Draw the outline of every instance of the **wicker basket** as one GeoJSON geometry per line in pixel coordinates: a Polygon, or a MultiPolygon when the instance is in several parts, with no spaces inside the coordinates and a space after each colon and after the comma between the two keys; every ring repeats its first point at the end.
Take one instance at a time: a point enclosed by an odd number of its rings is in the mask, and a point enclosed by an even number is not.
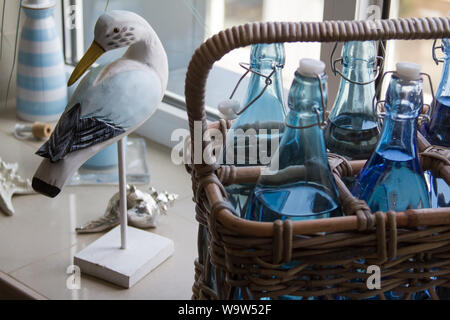
{"type": "MultiPolygon", "coordinates": [[[[377,212],[372,214],[365,203],[354,198],[339,177],[355,175],[362,167],[365,161],[348,161],[337,155],[329,154],[330,166],[335,176],[346,216],[308,221],[278,220],[272,223],[248,221],[235,216],[224,191],[224,185],[256,182],[261,169],[257,167],[238,168],[231,166],[220,166],[203,162],[185,166],[191,175],[197,219],[199,223],[199,255],[195,262],[195,281],[193,287],[193,299],[232,299],[238,287],[243,299],[256,299],[262,297],[276,298],[285,295],[307,297],[364,299],[376,295],[381,299],[385,299],[385,293],[393,290],[404,294],[403,298],[408,299],[415,292],[428,290],[433,298],[437,298],[434,287],[450,287],[450,208],[408,210],[404,212],[377,212]],[[368,290],[365,280],[371,275],[360,271],[375,263],[381,270],[381,289],[368,290]],[[283,264],[293,260],[301,262],[291,268],[283,268],[283,264]],[[205,248],[205,235],[210,245],[205,248]]],[[[372,21],[330,21],[315,23],[260,23],[248,24],[227,29],[210,38],[197,49],[190,62],[186,78],[185,92],[191,136],[201,126],[201,134],[207,137],[212,127],[225,133],[230,123],[224,120],[208,125],[205,118],[204,100],[206,80],[213,63],[233,49],[257,43],[292,42],[303,41],[328,42],[357,40],[422,39],[450,38],[450,18],[409,19],[395,19],[372,21]]],[[[450,154],[448,149],[431,146],[420,136],[419,143],[423,168],[433,170],[450,183],[450,154]]],[[[191,154],[212,150],[212,143],[204,138],[201,144],[192,144],[191,154]]]]}

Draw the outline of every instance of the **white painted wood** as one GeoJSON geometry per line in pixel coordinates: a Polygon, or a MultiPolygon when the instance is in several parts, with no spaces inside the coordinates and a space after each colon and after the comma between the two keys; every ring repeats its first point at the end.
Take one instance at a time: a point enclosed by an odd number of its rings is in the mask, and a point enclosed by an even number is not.
{"type": "MultiPolygon", "coordinates": [[[[124,83],[132,83],[133,88],[140,88],[142,83],[136,80],[132,82],[109,81],[107,85],[103,81],[108,78],[113,78],[124,73],[127,75],[134,70],[140,70],[139,75],[149,80],[145,83],[151,100],[145,102],[149,109],[145,109],[146,114],[138,115],[124,112],[125,115],[110,118],[110,124],[117,127],[122,127],[121,120],[126,127],[126,132],[100,143],[94,144],[82,149],[70,152],[62,159],[53,163],[46,158],[42,160],[41,164],[36,171],[33,178],[48,186],[39,191],[45,194],[52,186],[52,197],[56,196],[68,180],[83,163],[100,150],[117,141],[133,131],[150,118],[163,96],[167,85],[168,73],[167,55],[161,42],[156,33],[146,20],[134,13],[127,11],[113,10],[107,12],[100,16],[94,30],[94,44],[93,48],[100,47],[101,51],[113,50],[119,47],[130,46],[123,57],[109,64],[100,70],[93,69],[86,74],[82,81],[84,85],[78,86],[71,98],[71,103],[82,105],[82,110],[90,110],[93,103],[95,110],[103,110],[103,108],[111,108],[117,111],[117,108],[129,109],[133,107],[133,103],[144,101],[140,95],[129,96],[137,99],[119,102],[110,95],[119,92],[123,92],[124,83]],[[132,35],[128,41],[118,41],[112,46],[112,35],[114,28],[125,34],[126,30],[130,31],[132,35]],[[103,85],[111,86],[107,94],[94,89],[103,85]],[[95,102],[98,97],[100,105],[95,102]]],[[[77,79],[83,70],[94,61],[82,60],[74,70],[72,81],[77,79]]],[[[89,116],[95,118],[99,115],[94,111],[89,116]]]]}
{"type": "Polygon", "coordinates": [[[120,207],[120,218],[121,240],[121,249],[126,249],[127,247],[127,195],[126,184],[127,186],[126,179],[126,159],[124,143],[124,139],[123,138],[118,141],[118,159],[119,181],[120,207]]]}
{"type": "Polygon", "coordinates": [[[118,244],[121,236],[119,225],[101,237],[75,255],[74,260],[74,264],[80,267],[82,273],[88,274],[118,285],[125,288],[131,287],[150,272],[172,255],[174,251],[174,246],[172,240],[155,234],[132,227],[128,227],[127,250],[122,250],[118,244]]]}

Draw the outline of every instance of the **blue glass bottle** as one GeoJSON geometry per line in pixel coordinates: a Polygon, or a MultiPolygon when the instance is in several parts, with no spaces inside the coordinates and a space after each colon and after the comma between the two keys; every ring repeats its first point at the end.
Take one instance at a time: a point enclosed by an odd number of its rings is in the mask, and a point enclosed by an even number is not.
{"type": "Polygon", "coordinates": [[[368,159],[377,145],[380,133],[376,116],[373,111],[372,106],[372,100],[375,95],[374,73],[373,72],[376,63],[375,44],[373,41],[351,41],[344,44],[342,55],[342,76],[337,97],[328,119],[328,124],[326,134],[326,140],[327,148],[332,152],[337,153],[351,159],[368,159]]]}
{"type": "MultiPolygon", "coordinates": [[[[436,93],[435,106],[428,126],[423,126],[422,132],[427,139],[431,144],[450,148],[450,39],[442,39],[442,50],[445,54],[444,61],[444,66],[442,75],[438,89],[436,93]]],[[[450,207],[450,188],[445,181],[429,172],[426,172],[430,182],[432,208],[444,207],[450,207]]]]}
{"type": "MultiPolygon", "coordinates": [[[[422,128],[422,132],[427,139],[431,144],[450,148],[450,39],[442,39],[442,50],[444,54],[444,65],[442,75],[436,95],[435,106],[430,121],[429,125],[425,124],[422,128]]],[[[438,177],[431,172],[427,171],[425,175],[430,184],[431,205],[433,208],[444,207],[450,207],[450,188],[444,180],[438,177]]],[[[450,288],[441,287],[437,287],[436,290],[440,299],[450,299],[450,288]]]]}
{"type": "Polygon", "coordinates": [[[389,210],[402,211],[411,208],[425,208],[430,207],[429,196],[423,173],[419,161],[417,143],[417,119],[423,105],[423,97],[422,92],[423,82],[420,76],[420,65],[405,62],[397,64],[396,72],[392,76],[386,95],[386,102],[385,106],[386,112],[380,140],[373,154],[357,177],[352,189],[353,195],[367,202],[372,212],[381,211],[385,212],[389,210]]]}
{"type": "Polygon", "coordinates": [[[272,158],[270,165],[266,171],[260,176],[251,198],[246,218],[255,221],[273,221],[277,219],[307,220],[341,215],[341,208],[336,183],[330,169],[327,158],[324,138],[321,126],[326,102],[326,77],[324,73],[325,65],[322,61],[310,59],[302,59],[289,92],[288,105],[290,110],[286,120],[286,126],[279,148],[272,158]]]}
{"type": "Polygon", "coordinates": [[[426,132],[425,135],[428,141],[432,144],[441,146],[450,147],[450,39],[442,39],[442,50],[445,54],[443,71],[439,86],[436,95],[436,104],[431,117],[430,123],[426,132]]]}
{"type": "MultiPolygon", "coordinates": [[[[246,166],[265,165],[269,163],[272,152],[272,145],[278,146],[284,127],[285,111],[282,87],[282,70],[285,60],[283,43],[274,44],[258,44],[251,46],[250,67],[252,71],[246,95],[242,108],[254,101],[233,123],[226,137],[227,143],[223,155],[223,163],[238,166],[246,166]],[[267,78],[270,74],[270,84],[266,85],[267,78]]],[[[254,186],[245,184],[226,186],[229,200],[234,207],[238,215],[245,213],[249,196],[254,186]]]]}
{"type": "MultiPolygon", "coordinates": [[[[329,167],[322,127],[327,98],[325,64],[321,61],[310,59],[301,59],[289,92],[288,101],[289,112],[287,116],[285,130],[278,149],[272,158],[270,164],[260,176],[249,201],[246,219],[256,221],[272,222],[278,219],[306,220],[333,217],[342,214],[336,183],[329,167]]],[[[289,269],[299,265],[300,261],[294,260],[280,266],[280,269],[289,269]]],[[[284,300],[302,300],[306,297],[291,295],[284,295],[277,298],[284,300]]],[[[297,280],[310,280],[306,278],[297,280]]]]}

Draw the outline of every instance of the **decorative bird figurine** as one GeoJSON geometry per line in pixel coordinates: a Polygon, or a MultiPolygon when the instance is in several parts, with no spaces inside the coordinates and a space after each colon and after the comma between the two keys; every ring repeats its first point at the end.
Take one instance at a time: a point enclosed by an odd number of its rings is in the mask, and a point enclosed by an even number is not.
{"type": "Polygon", "coordinates": [[[145,19],[132,12],[115,10],[102,14],[96,22],[94,33],[94,40],[90,47],[75,68],[68,82],[68,87],[76,82],[101,54],[110,50],[130,46],[122,57],[108,64],[92,69],[80,82],[69,101],[50,138],[36,153],[44,158],[33,177],[32,186],[36,191],[50,197],[54,197],[59,193],[66,182],[83,163],[97,152],[127,135],[137,128],[153,114],[165,91],[168,79],[168,65],[167,56],[160,40],[155,32],[145,19]]]}

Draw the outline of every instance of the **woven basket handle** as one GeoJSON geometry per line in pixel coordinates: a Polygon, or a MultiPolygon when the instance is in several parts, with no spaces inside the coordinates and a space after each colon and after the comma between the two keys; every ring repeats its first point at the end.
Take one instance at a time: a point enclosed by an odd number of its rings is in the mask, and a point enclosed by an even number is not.
{"type": "MultiPolygon", "coordinates": [[[[378,40],[401,39],[408,40],[450,38],[450,17],[434,17],[432,18],[419,18],[397,19],[352,21],[296,22],[274,22],[254,23],[237,26],[224,30],[213,36],[203,43],[195,52],[188,66],[185,83],[185,94],[191,137],[196,137],[194,133],[194,125],[195,121],[201,121],[201,132],[196,132],[202,136],[207,132],[207,126],[205,110],[205,89],[208,75],[215,61],[219,60],[227,53],[237,48],[259,43],[294,42],[328,42],[362,40],[378,40]]],[[[202,156],[193,163],[197,175],[203,176],[211,173],[218,167],[206,164],[202,156]]],[[[192,144],[192,156],[196,152],[202,155],[209,142],[202,138],[201,150],[195,150],[196,143],[192,144]]]]}

